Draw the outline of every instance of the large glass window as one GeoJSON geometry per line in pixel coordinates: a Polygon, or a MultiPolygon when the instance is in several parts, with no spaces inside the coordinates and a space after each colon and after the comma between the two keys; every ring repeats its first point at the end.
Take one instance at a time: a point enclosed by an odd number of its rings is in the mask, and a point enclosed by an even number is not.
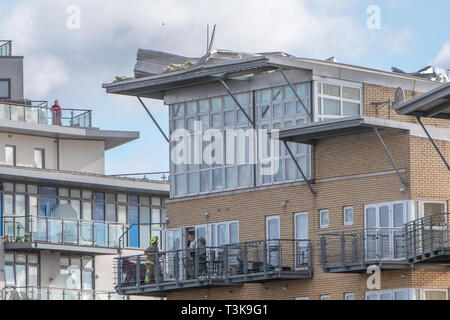
{"type": "Polygon", "coordinates": [[[357,83],[325,82],[316,82],[317,101],[316,99],[317,106],[315,109],[315,118],[319,121],[323,121],[343,117],[362,115],[362,85],[357,83]]]}
{"type": "MultiPolygon", "coordinates": [[[[302,102],[298,101],[294,91],[288,86],[255,91],[255,101],[253,101],[253,93],[247,92],[236,94],[237,99],[245,112],[241,110],[230,96],[226,96],[180,104],[172,105],[170,109],[171,131],[183,128],[193,133],[194,121],[201,121],[201,127],[203,131],[212,128],[217,129],[223,134],[223,141],[219,141],[213,137],[208,141],[200,141],[199,154],[197,158],[210,152],[211,143],[217,142],[223,145],[222,155],[211,151],[212,156],[221,156],[221,163],[208,164],[204,159],[196,164],[174,164],[175,160],[191,160],[195,157],[192,151],[194,147],[193,138],[184,149],[191,150],[191,155],[177,154],[171,154],[172,158],[171,171],[174,177],[172,188],[172,194],[176,197],[244,188],[248,188],[254,184],[255,166],[256,170],[256,184],[260,185],[303,180],[303,176],[299,172],[289,154],[281,143],[274,143],[280,150],[272,171],[263,176],[263,164],[254,164],[260,142],[258,137],[252,137],[249,131],[252,127],[246,115],[255,120],[257,129],[280,129],[300,125],[310,121],[304,110],[303,104],[309,112],[311,108],[311,83],[305,83],[294,86],[302,102]],[[255,115],[253,115],[253,105],[255,105],[255,115]],[[191,110],[184,113],[180,110],[191,110]],[[235,135],[240,135],[239,140],[235,135]]],[[[311,151],[309,146],[290,144],[291,150],[307,176],[310,176],[311,163],[310,158],[311,151]]],[[[170,144],[173,151],[181,141],[174,141],[170,144]]],[[[270,157],[272,153],[270,146],[265,156],[270,157]]],[[[267,133],[261,133],[265,139],[267,133]]]]}
{"type": "Polygon", "coordinates": [[[9,145],[5,146],[5,164],[8,165],[15,166],[16,164],[16,147],[14,146],[9,145]]]}
{"type": "Polygon", "coordinates": [[[5,253],[5,268],[6,286],[11,287],[18,287],[23,288],[28,286],[35,287],[39,286],[39,256],[34,254],[16,253],[5,253]]]}

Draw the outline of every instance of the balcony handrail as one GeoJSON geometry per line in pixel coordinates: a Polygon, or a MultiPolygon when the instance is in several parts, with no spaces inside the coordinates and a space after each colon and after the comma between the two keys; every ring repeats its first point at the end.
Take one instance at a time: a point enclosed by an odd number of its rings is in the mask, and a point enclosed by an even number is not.
{"type": "Polygon", "coordinates": [[[183,283],[195,284],[197,286],[208,286],[217,283],[224,285],[249,281],[264,281],[284,276],[297,279],[312,277],[312,246],[310,240],[288,239],[272,239],[268,240],[251,241],[219,246],[209,246],[162,251],[146,254],[119,257],[115,258],[115,269],[117,273],[117,282],[116,291],[149,288],[154,291],[165,291],[167,286],[184,287],[183,283]]]}
{"type": "Polygon", "coordinates": [[[0,40],[0,56],[12,56],[12,40],[0,40]]]}
{"type": "Polygon", "coordinates": [[[75,289],[52,287],[27,286],[23,287],[16,287],[8,286],[0,290],[1,294],[0,295],[1,299],[6,299],[6,291],[11,291],[32,290],[45,291],[49,293],[57,291],[62,291],[63,293],[68,292],[76,293],[80,294],[90,294],[94,297],[101,295],[107,295],[109,299],[113,296],[120,297],[121,299],[125,299],[125,297],[115,292],[97,290],[75,289]]]}
{"type": "Polygon", "coordinates": [[[44,216],[4,216],[3,215],[2,220],[7,219],[17,218],[18,219],[37,219],[35,218],[42,219],[62,220],[65,221],[81,222],[90,223],[102,223],[111,225],[126,226],[126,224],[118,222],[114,222],[98,220],[88,220],[82,219],[66,218],[62,217],[44,216]]]}
{"type": "MultiPolygon", "coordinates": [[[[238,246],[257,244],[272,242],[278,242],[276,241],[282,242],[282,241],[286,242],[290,241],[291,242],[303,242],[312,245],[312,241],[307,239],[273,239],[271,240],[257,240],[253,241],[241,242],[233,244],[228,244],[220,246],[213,246],[197,247],[193,249],[189,248],[174,250],[158,251],[159,255],[167,254],[172,253],[188,252],[192,252],[196,249],[212,249],[210,250],[219,249],[223,249],[230,248],[240,245],[238,246]]],[[[127,259],[139,257],[146,256],[145,254],[138,254],[140,255],[122,256],[113,258],[117,260],[123,259],[127,259]]]]}
{"type": "Polygon", "coordinates": [[[92,127],[92,114],[93,110],[89,109],[61,108],[60,113],[48,106],[48,101],[16,101],[4,99],[0,99],[0,105],[3,118],[7,120],[36,123],[50,125],[59,125],[67,127],[92,127]]]}
{"type": "Polygon", "coordinates": [[[119,248],[118,238],[121,233],[126,226],[124,223],[95,220],[88,220],[58,217],[44,216],[3,216],[2,221],[3,235],[8,238],[12,237],[12,243],[22,242],[27,243],[43,243],[66,244],[103,248],[119,248]],[[91,229],[84,229],[90,227],[93,229],[89,232],[85,231],[91,229]],[[7,228],[12,224],[12,230],[7,228]],[[102,230],[97,229],[101,226],[102,230]]]}

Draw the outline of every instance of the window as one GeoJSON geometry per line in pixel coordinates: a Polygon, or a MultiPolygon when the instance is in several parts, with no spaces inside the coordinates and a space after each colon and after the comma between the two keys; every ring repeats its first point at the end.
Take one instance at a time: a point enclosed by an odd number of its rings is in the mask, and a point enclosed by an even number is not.
{"type": "Polygon", "coordinates": [[[15,146],[7,145],[5,147],[5,164],[8,165],[15,166],[16,164],[16,148],[15,146]]]}
{"type": "Polygon", "coordinates": [[[321,297],[320,295],[320,300],[331,300],[329,295],[322,295],[321,297]]]}
{"type": "Polygon", "coordinates": [[[34,167],[37,168],[41,169],[45,169],[45,150],[43,149],[35,149],[34,152],[34,167]]]}
{"type": "Polygon", "coordinates": [[[10,99],[11,97],[11,90],[10,86],[11,80],[9,79],[0,79],[0,99],[10,99]]]}
{"type": "MultiPolygon", "coordinates": [[[[263,128],[268,130],[295,126],[308,122],[309,118],[290,86],[255,91],[255,102],[252,93],[246,92],[236,94],[236,98],[245,111],[241,110],[230,96],[225,96],[179,104],[175,104],[170,107],[170,127],[172,132],[176,129],[182,128],[192,131],[194,121],[201,121],[203,132],[211,128],[218,129],[223,135],[223,142],[224,151],[216,157],[223,157],[223,163],[216,163],[212,165],[200,161],[200,157],[191,156],[197,159],[198,164],[174,164],[175,160],[181,160],[184,155],[174,154],[172,159],[171,172],[174,178],[171,187],[171,194],[175,197],[179,197],[247,188],[254,185],[265,185],[298,181],[302,181],[303,177],[300,173],[291,157],[281,142],[267,143],[280,151],[277,157],[274,171],[262,176],[263,164],[254,164],[260,142],[253,134],[252,129],[246,114],[252,119],[255,118],[257,130],[263,128]],[[227,155],[227,145],[235,150],[234,162],[231,159],[231,154],[227,155]],[[226,131],[234,132],[239,130],[239,138],[226,136],[226,131]],[[252,167],[256,167],[256,177],[252,167]],[[245,159],[238,158],[244,154],[245,159]]],[[[311,175],[310,146],[291,144],[290,146],[294,155],[308,177],[311,175]]],[[[306,82],[295,85],[295,90],[308,111],[311,110],[311,83],[306,82]]],[[[205,149],[210,146],[210,142],[203,141],[202,154],[212,151],[205,149]]],[[[177,149],[180,142],[172,141],[171,150],[177,149]]],[[[272,154],[269,149],[266,158],[272,154]]]]}
{"type": "Polygon", "coordinates": [[[316,82],[317,98],[317,106],[315,112],[317,121],[323,121],[331,119],[349,116],[356,116],[362,114],[362,85],[358,83],[350,83],[341,81],[337,82],[330,81],[326,83],[322,82],[316,82]]]}
{"type": "Polygon", "coordinates": [[[298,301],[303,300],[310,300],[309,297],[299,297],[295,298],[295,300],[300,300],[298,301]]]}
{"type": "Polygon", "coordinates": [[[12,254],[5,254],[5,269],[6,285],[13,287],[37,287],[39,284],[39,259],[38,255],[28,254],[10,253],[12,254]]]}
{"type": "Polygon", "coordinates": [[[90,290],[94,290],[94,279],[93,275],[94,271],[94,261],[92,257],[68,256],[60,256],[60,272],[61,282],[63,285],[63,289],[90,290]]]}
{"type": "Polygon", "coordinates": [[[267,240],[275,240],[280,239],[280,218],[281,217],[277,216],[266,217],[266,236],[267,240]]]}
{"type": "Polygon", "coordinates": [[[344,219],[344,225],[347,226],[353,226],[353,207],[344,207],[343,211],[344,219]]]}
{"type": "Polygon", "coordinates": [[[353,293],[347,293],[344,295],[344,299],[347,300],[355,300],[355,294],[353,293]]]}
{"type": "Polygon", "coordinates": [[[320,213],[320,227],[321,229],[325,229],[329,227],[329,213],[328,209],[324,210],[321,210],[320,213]]]}

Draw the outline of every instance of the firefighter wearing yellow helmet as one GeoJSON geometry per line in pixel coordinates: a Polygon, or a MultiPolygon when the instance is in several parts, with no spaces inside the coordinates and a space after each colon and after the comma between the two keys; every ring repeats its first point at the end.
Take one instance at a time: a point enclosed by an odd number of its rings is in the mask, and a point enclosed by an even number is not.
{"type": "Polygon", "coordinates": [[[158,237],[152,237],[150,240],[150,245],[145,251],[146,259],[145,263],[146,269],[145,279],[145,283],[150,283],[155,282],[156,266],[157,261],[156,260],[156,253],[159,251],[158,246],[158,237]]]}

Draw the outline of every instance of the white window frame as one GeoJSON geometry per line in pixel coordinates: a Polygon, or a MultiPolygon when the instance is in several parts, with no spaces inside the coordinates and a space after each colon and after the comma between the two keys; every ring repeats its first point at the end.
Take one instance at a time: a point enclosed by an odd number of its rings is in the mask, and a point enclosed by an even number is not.
{"type": "Polygon", "coordinates": [[[345,293],[344,296],[344,300],[355,300],[355,294],[353,293],[345,293]],[[352,297],[352,299],[349,299],[347,298],[352,297]]]}
{"type": "Polygon", "coordinates": [[[300,301],[305,300],[303,301],[310,300],[310,298],[308,297],[296,297],[295,299],[296,301],[300,301]]]}
{"type": "Polygon", "coordinates": [[[320,298],[320,300],[324,301],[328,300],[332,300],[331,299],[329,295],[321,295],[320,298]]]}
{"type": "Polygon", "coordinates": [[[344,226],[353,226],[354,224],[354,210],[353,206],[348,206],[343,208],[343,218],[344,226]],[[346,210],[349,210],[347,209],[351,209],[351,222],[347,222],[346,219],[346,210]]]}
{"type": "Polygon", "coordinates": [[[16,150],[16,146],[14,145],[5,145],[4,149],[5,151],[5,158],[4,160],[6,165],[15,166],[16,166],[17,161],[16,150]],[[10,148],[11,148],[13,153],[13,163],[11,164],[6,161],[7,160],[6,157],[7,149],[10,148]]]}
{"type": "MultiPolygon", "coordinates": [[[[269,221],[272,220],[277,220],[278,222],[278,234],[279,238],[281,237],[280,230],[280,216],[278,215],[274,216],[267,216],[266,219],[266,240],[273,240],[271,239],[269,239],[269,221]]],[[[277,240],[278,239],[273,239],[275,240],[277,240]]]]}
{"type": "Polygon", "coordinates": [[[34,151],[34,166],[35,168],[44,169],[46,168],[45,163],[45,149],[43,148],[35,148],[34,151]],[[39,167],[39,164],[37,163],[36,154],[37,152],[39,152],[41,157],[41,162],[39,167]]]}
{"type": "Polygon", "coordinates": [[[294,214],[294,221],[295,239],[298,240],[309,240],[309,216],[308,212],[302,212],[294,214]],[[302,215],[306,216],[307,224],[307,238],[303,239],[298,238],[297,235],[297,217],[302,215]]]}
{"type": "Polygon", "coordinates": [[[376,296],[377,300],[381,300],[381,295],[386,294],[390,294],[392,299],[390,300],[395,300],[395,294],[399,292],[404,292],[405,301],[410,300],[425,300],[425,293],[431,291],[437,291],[446,293],[446,298],[448,301],[448,289],[436,288],[399,288],[397,289],[383,290],[367,291],[365,294],[365,299],[367,300],[368,296],[376,296]]]}
{"type": "Polygon", "coordinates": [[[323,209],[319,211],[319,217],[320,225],[320,229],[328,229],[330,224],[330,222],[329,209],[323,209]],[[327,224],[323,224],[322,217],[322,213],[326,213],[325,212],[327,213],[328,221],[328,223],[327,224]]]}
{"type": "Polygon", "coordinates": [[[360,89],[360,115],[364,115],[364,92],[362,83],[355,82],[351,82],[343,80],[325,78],[314,81],[314,121],[317,122],[348,117],[343,115],[343,102],[348,102],[355,103],[358,101],[356,100],[347,99],[342,97],[342,86],[356,89],[360,89]],[[319,113],[319,99],[321,102],[322,110],[324,106],[323,101],[324,98],[329,99],[340,101],[341,109],[341,115],[324,115],[319,113]],[[340,97],[331,96],[323,95],[323,84],[328,84],[333,85],[340,86],[340,97]],[[319,94],[318,90],[319,84],[322,84],[322,90],[319,94]]]}

